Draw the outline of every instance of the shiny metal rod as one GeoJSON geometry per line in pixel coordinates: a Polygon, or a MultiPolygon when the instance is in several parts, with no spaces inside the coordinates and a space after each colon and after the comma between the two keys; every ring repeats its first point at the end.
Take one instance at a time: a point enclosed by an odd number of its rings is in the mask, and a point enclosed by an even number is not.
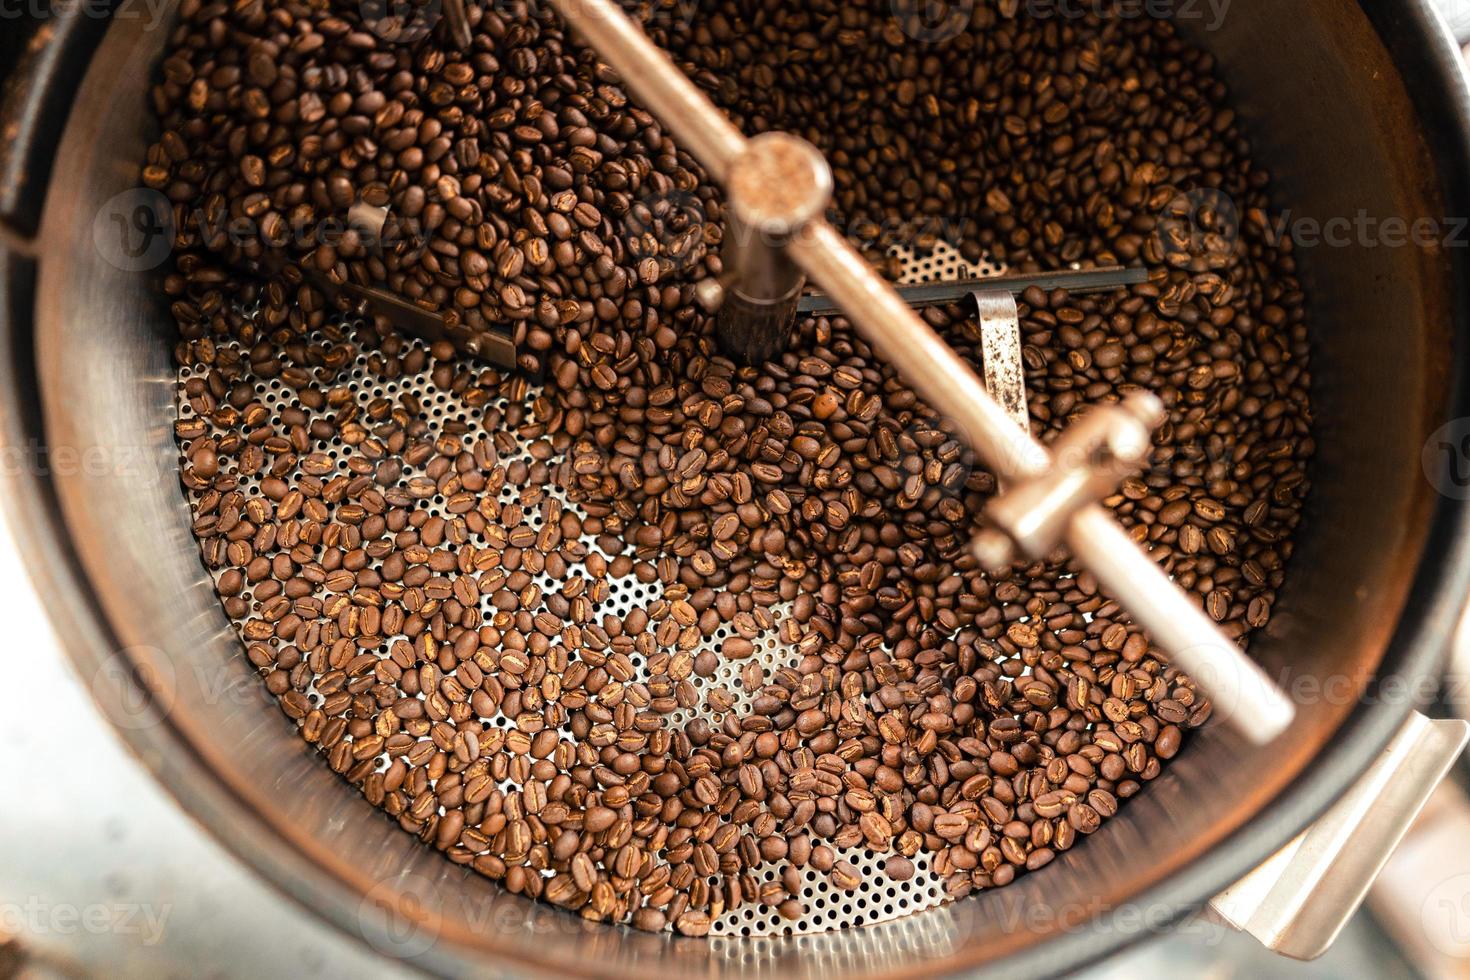
{"type": "MultiPolygon", "coordinates": [[[[790,256],[933,407],[957,423],[976,453],[999,478],[1016,480],[1044,475],[1051,471],[1051,455],[990,396],[976,372],[874,271],[845,238],[821,216],[814,216],[790,237],[790,256]]],[[[1176,585],[1098,504],[1074,511],[1065,537],[1074,554],[1212,698],[1216,713],[1253,743],[1265,744],[1281,733],[1294,715],[1294,706],[1176,585]]],[[[563,17],[624,79],[627,85],[723,186],[728,184],[732,166],[748,143],[732,124],[611,0],[551,0],[563,17]]]]}
{"type": "Polygon", "coordinates": [[[1132,541],[1127,532],[1101,504],[1093,504],[1075,513],[1066,536],[1067,549],[1081,566],[1091,571],[1123,608],[1134,615],[1160,649],[1212,699],[1214,714],[1256,744],[1267,744],[1285,731],[1294,717],[1296,707],[1266,672],[1220,631],[1196,601],[1179,589],[1147,553],[1132,541]]]}

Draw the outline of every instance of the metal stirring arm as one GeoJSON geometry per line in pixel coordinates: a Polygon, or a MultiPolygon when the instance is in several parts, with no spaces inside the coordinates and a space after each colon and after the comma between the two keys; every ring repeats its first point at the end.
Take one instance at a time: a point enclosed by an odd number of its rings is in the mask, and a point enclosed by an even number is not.
{"type": "Polygon", "coordinates": [[[1151,430],[1162,419],[1163,407],[1154,396],[1138,392],[1121,405],[1097,408],[1061,437],[1055,456],[1016,423],[989,394],[978,376],[823,216],[830,197],[831,173],[817,148],[788,133],[767,133],[747,140],[720,111],[611,0],[551,0],[563,17],[622,77],[627,86],[726,190],[735,227],[786,254],[935,408],[954,421],[979,458],[1009,487],[986,511],[1003,533],[981,535],[976,554],[991,568],[1008,564],[1015,546],[1034,559],[1045,558],[1062,541],[1213,700],[1215,713],[1249,740],[1262,745],[1283,733],[1295,714],[1291,701],[1144,552],[1098,501],[1147,458],[1151,430]]]}

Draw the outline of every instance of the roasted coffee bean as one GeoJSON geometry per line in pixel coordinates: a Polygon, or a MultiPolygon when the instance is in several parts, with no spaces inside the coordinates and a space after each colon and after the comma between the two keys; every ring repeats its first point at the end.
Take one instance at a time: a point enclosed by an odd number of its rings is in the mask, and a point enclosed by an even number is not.
{"type": "Polygon", "coordinates": [[[910,880],[914,875],[916,870],[912,861],[905,857],[896,855],[887,859],[884,865],[885,874],[893,880],[902,882],[910,880]]]}

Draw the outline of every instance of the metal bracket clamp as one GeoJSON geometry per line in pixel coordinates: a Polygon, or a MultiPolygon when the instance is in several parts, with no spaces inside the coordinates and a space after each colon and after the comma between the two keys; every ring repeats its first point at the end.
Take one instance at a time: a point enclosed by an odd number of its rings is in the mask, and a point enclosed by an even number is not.
{"type": "Polygon", "coordinates": [[[991,570],[1001,569],[1012,563],[1015,545],[1031,558],[1044,559],[1064,540],[1074,516],[1082,507],[1094,504],[1115,490],[1120,477],[1137,471],[1148,459],[1152,431],[1163,419],[1164,407],[1156,396],[1142,391],[1130,393],[1121,404],[1096,407],[1070,426],[1051,447],[1052,466],[1045,472],[1019,482],[987,505],[986,515],[1007,533],[986,530],[974,541],[975,554],[991,570]]]}
{"type": "Polygon", "coordinates": [[[971,295],[977,304],[981,337],[982,365],[987,390],[1023,431],[1029,431],[1030,422],[1021,349],[1022,344],[1018,308],[1014,294],[1008,290],[975,290],[971,295]]]}
{"type": "Polygon", "coordinates": [[[1291,958],[1310,960],[1324,953],[1359,907],[1377,877],[1470,738],[1470,724],[1461,719],[1433,720],[1415,711],[1370,768],[1323,816],[1264,864],[1211,900],[1210,907],[1231,925],[1255,937],[1269,948],[1291,958]]]}

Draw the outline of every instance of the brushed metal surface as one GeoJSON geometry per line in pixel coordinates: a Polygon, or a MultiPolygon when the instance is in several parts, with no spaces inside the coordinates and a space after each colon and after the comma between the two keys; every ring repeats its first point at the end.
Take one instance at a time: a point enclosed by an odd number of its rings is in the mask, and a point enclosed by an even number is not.
{"type": "Polygon", "coordinates": [[[1433,720],[1415,711],[1372,767],[1314,824],[1255,871],[1212,899],[1211,906],[1233,925],[1253,935],[1267,947],[1295,959],[1312,960],[1324,954],[1356,912],[1381,871],[1470,739],[1470,722],[1460,719],[1433,720]]]}

